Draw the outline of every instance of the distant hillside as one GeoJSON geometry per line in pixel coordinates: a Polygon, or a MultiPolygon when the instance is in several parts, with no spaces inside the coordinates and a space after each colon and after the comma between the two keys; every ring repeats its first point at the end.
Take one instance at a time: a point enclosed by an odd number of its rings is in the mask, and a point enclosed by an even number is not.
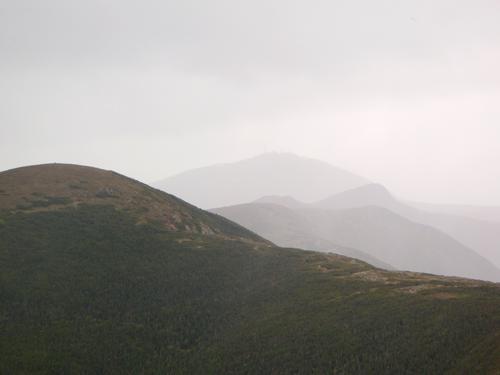
{"type": "Polygon", "coordinates": [[[470,217],[454,215],[443,213],[426,211],[422,209],[418,209],[397,199],[381,185],[370,184],[333,195],[327,198],[312,204],[312,207],[324,209],[340,209],[357,208],[370,205],[385,208],[412,221],[433,227],[445,233],[489,260],[498,268],[500,267],[500,223],[474,219],[470,217]]]}
{"type": "MultiPolygon", "coordinates": [[[[269,239],[279,246],[288,247],[301,248],[326,252],[330,252],[359,259],[377,267],[389,270],[394,270],[395,268],[389,264],[378,259],[374,256],[362,251],[344,246],[334,242],[331,235],[322,236],[318,234],[318,229],[315,223],[306,216],[295,210],[280,205],[269,203],[257,203],[263,200],[253,203],[219,208],[210,210],[244,226],[265,238],[269,239]]],[[[287,204],[294,201],[286,200],[287,204]]],[[[269,201],[274,199],[262,199],[269,201]]]]}
{"type": "Polygon", "coordinates": [[[388,374],[419,373],[497,373],[500,369],[500,285],[477,281],[404,272],[381,271],[353,258],[276,247],[225,219],[196,209],[182,201],[112,172],[77,166],[52,165],[26,168],[0,173],[0,224],[0,374],[62,373],[91,374],[286,374],[365,373],[388,374]]]}
{"type": "Polygon", "coordinates": [[[167,178],[154,184],[158,188],[176,195],[202,208],[211,208],[231,205],[253,201],[266,195],[287,195],[306,202],[316,201],[336,192],[339,192],[368,183],[366,179],[321,161],[301,157],[291,154],[271,153],[234,163],[217,165],[188,171],[178,175],[167,178]]]}
{"type": "Polygon", "coordinates": [[[350,209],[334,210],[312,208],[292,209],[277,205],[253,203],[220,208],[213,211],[248,228],[282,246],[305,247],[317,250],[331,251],[335,252],[335,246],[353,248],[373,258],[371,262],[367,257],[352,253],[344,254],[361,259],[384,268],[383,264],[390,265],[398,269],[475,278],[500,282],[500,270],[485,259],[449,236],[434,228],[413,222],[386,209],[375,206],[367,206],[350,209]]]}
{"type": "Polygon", "coordinates": [[[483,280],[500,281],[500,270],[484,258],[448,235],[430,226],[420,224],[409,220],[386,209],[374,206],[368,206],[343,210],[305,210],[304,214],[314,223],[319,234],[331,239],[342,245],[353,247],[364,251],[375,257],[392,265],[398,269],[483,279],[483,280]]]}

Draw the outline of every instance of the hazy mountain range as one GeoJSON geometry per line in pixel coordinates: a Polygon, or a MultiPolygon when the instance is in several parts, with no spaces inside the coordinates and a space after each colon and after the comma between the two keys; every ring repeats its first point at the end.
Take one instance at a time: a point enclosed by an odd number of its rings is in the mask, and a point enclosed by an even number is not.
{"type": "Polygon", "coordinates": [[[389,265],[398,269],[446,275],[467,277],[495,281],[500,281],[500,270],[487,260],[444,233],[432,227],[413,222],[384,208],[373,206],[367,206],[347,209],[289,208],[269,203],[250,203],[211,210],[250,229],[281,246],[303,247],[316,250],[336,252],[361,259],[379,267],[385,268],[389,265]],[[337,250],[341,246],[356,249],[361,253],[337,250]]]}
{"type": "Polygon", "coordinates": [[[299,157],[295,155],[286,153],[269,153],[235,163],[222,164],[188,171],[165,179],[152,185],[176,195],[189,202],[205,209],[253,201],[265,195],[288,195],[305,202],[312,202],[334,193],[339,192],[368,183],[367,179],[317,160],[299,157]]]}
{"type": "Polygon", "coordinates": [[[460,216],[453,214],[431,212],[416,208],[398,200],[386,189],[380,185],[370,184],[331,196],[313,204],[314,207],[325,209],[338,209],[362,207],[371,205],[385,208],[403,217],[416,222],[433,227],[447,234],[491,261],[500,268],[500,222],[479,220],[470,217],[460,216]]]}
{"type": "Polygon", "coordinates": [[[248,228],[253,231],[281,246],[315,250],[331,252],[359,259],[380,268],[391,270],[396,269],[389,264],[378,259],[374,256],[360,250],[347,247],[347,243],[342,246],[335,242],[335,239],[328,235],[324,236],[319,233],[319,228],[317,224],[301,211],[292,209],[281,205],[269,203],[254,203],[232,206],[212,210],[210,211],[221,215],[248,228]]]}
{"type": "Polygon", "coordinates": [[[161,188],[170,189],[185,199],[197,202],[203,207],[227,207],[215,210],[281,245],[312,248],[317,250],[330,251],[332,247],[344,247],[357,249],[360,258],[378,265],[393,266],[397,268],[498,280],[500,261],[500,222],[493,221],[497,211],[495,207],[480,207],[444,206],[443,213],[438,212],[440,205],[432,205],[427,212],[425,204],[410,204],[397,199],[383,185],[370,183],[368,180],[322,162],[289,154],[273,154],[260,156],[239,162],[193,170],[167,179],[156,185],[161,188]],[[274,213],[283,223],[279,223],[268,216],[272,207],[242,213],[251,206],[245,205],[231,211],[230,215],[227,206],[254,202],[271,203],[292,209],[294,213],[274,213]],[[344,210],[341,212],[319,214],[319,210],[344,210]],[[491,221],[476,219],[489,217],[491,221]],[[263,225],[264,216],[267,224],[263,225]]]}

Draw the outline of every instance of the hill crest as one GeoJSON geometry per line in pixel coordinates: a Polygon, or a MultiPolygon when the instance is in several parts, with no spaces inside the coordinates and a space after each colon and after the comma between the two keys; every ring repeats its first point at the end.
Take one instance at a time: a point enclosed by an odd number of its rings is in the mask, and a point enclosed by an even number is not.
{"type": "Polygon", "coordinates": [[[259,236],[226,219],[199,209],[168,193],[152,188],[145,184],[112,171],[72,164],[62,164],[54,163],[22,167],[0,172],[0,211],[21,212],[35,212],[73,208],[83,205],[109,205],[126,212],[135,218],[138,224],[152,222],[169,231],[197,233],[204,235],[218,235],[241,238],[265,242],[259,236]]]}

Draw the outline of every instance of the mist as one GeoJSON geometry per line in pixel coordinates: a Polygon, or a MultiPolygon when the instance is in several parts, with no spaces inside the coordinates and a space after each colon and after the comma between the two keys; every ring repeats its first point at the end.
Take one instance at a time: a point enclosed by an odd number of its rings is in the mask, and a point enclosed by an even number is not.
{"type": "Polygon", "coordinates": [[[500,158],[500,70],[500,28],[497,19],[500,4],[495,1],[373,1],[223,1],[201,2],[65,1],[3,0],[0,5],[0,169],[50,162],[67,162],[104,167],[150,182],[193,168],[240,160],[270,151],[284,151],[322,160],[383,184],[405,199],[425,202],[500,205],[500,171],[496,166],[500,158]]]}

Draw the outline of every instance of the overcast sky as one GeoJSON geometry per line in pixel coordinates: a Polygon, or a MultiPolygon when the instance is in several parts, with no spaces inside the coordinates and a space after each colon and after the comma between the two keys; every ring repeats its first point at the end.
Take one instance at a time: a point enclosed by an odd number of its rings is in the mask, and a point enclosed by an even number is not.
{"type": "Polygon", "coordinates": [[[500,0],[489,0],[297,1],[289,0],[215,1],[169,0],[155,1],[103,0],[0,0],[0,169],[49,162],[70,162],[112,169],[147,182],[154,181],[189,168],[242,159],[268,151],[285,151],[324,160],[384,184],[402,198],[422,201],[500,205],[500,0]]]}

